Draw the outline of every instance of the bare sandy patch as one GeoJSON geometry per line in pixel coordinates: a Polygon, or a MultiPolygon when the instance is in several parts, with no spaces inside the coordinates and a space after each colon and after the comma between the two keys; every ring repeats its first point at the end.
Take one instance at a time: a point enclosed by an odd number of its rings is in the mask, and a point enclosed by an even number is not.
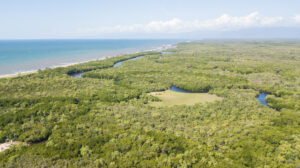
{"type": "Polygon", "coordinates": [[[11,141],[7,142],[0,144],[0,152],[2,152],[14,146],[20,144],[24,144],[22,142],[14,141],[11,141]]]}

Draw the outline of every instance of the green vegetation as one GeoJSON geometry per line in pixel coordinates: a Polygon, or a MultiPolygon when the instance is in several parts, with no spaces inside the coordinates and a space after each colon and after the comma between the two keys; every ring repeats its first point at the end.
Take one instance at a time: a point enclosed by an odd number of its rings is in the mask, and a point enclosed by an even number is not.
{"type": "Polygon", "coordinates": [[[165,54],[159,59],[162,54],[158,52],[148,52],[105,59],[63,68],[48,69],[32,74],[11,78],[0,79],[0,142],[5,142],[6,139],[25,142],[31,145],[20,145],[0,153],[0,167],[191,167],[300,167],[300,43],[296,41],[285,42],[281,41],[232,41],[222,42],[206,41],[195,43],[182,43],[170,54],[165,54]],[[197,103],[191,106],[184,105],[155,107],[150,105],[160,100],[148,93],[168,90],[171,85],[187,90],[215,94],[223,100],[206,103],[197,103]],[[271,108],[262,105],[255,99],[259,92],[268,92],[267,101],[271,108]],[[142,55],[146,55],[134,61],[128,61],[117,67],[112,67],[115,62],[142,55]],[[68,75],[77,72],[85,72],[82,78],[74,78],[68,75]]]}

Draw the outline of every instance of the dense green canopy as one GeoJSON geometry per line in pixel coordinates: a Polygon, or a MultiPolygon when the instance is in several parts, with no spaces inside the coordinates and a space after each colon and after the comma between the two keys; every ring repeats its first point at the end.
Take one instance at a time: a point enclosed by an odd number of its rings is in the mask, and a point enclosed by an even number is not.
{"type": "Polygon", "coordinates": [[[203,41],[199,42],[178,44],[177,49],[169,49],[173,53],[147,52],[99,60],[63,68],[46,69],[37,73],[11,78],[0,78],[0,142],[7,140],[26,142],[30,145],[20,145],[0,153],[0,167],[42,167],[47,166],[64,167],[240,167],[300,167],[300,43],[296,41],[203,41]],[[211,103],[201,103],[191,106],[184,105],[169,107],[153,107],[148,103],[161,100],[146,93],[166,90],[172,85],[191,91],[212,93],[224,99],[211,103]],[[268,93],[267,100],[270,107],[263,106],[255,99],[259,92],[268,93]],[[128,61],[117,67],[112,67],[115,62],[143,55],[145,56],[133,61],[128,61]],[[83,78],[74,78],[68,74],[84,72],[83,78]]]}

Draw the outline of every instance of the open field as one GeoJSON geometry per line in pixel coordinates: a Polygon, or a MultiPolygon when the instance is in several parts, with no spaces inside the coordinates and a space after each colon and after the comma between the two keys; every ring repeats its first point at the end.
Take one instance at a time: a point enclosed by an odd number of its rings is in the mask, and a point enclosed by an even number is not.
{"type": "Polygon", "coordinates": [[[222,98],[218,97],[218,96],[206,93],[184,93],[174,92],[170,90],[166,90],[168,91],[158,92],[152,92],[148,95],[151,95],[157,97],[163,101],[157,102],[151,102],[150,105],[156,107],[170,106],[179,105],[193,105],[197,103],[206,103],[222,100],[222,98]]]}

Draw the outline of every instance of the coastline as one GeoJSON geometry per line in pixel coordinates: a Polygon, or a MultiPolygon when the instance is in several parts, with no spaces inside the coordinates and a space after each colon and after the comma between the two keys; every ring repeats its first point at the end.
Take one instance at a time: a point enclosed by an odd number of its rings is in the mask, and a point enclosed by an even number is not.
{"type": "MultiPolygon", "coordinates": [[[[177,43],[175,43],[165,44],[159,47],[152,49],[136,51],[135,52],[123,53],[115,55],[107,56],[102,58],[94,59],[86,61],[76,62],[72,63],[68,63],[61,65],[54,65],[50,67],[46,67],[40,70],[46,70],[44,69],[48,68],[53,69],[53,68],[66,67],[75,65],[79,64],[86,63],[93,61],[102,60],[109,58],[118,57],[124,55],[137,53],[151,51],[161,51],[173,48],[177,48],[176,47],[179,42],[177,43]]],[[[32,70],[26,71],[13,73],[11,74],[0,75],[0,79],[7,78],[12,78],[26,75],[36,73],[39,71],[39,69],[34,69],[36,70],[32,70]]]]}

